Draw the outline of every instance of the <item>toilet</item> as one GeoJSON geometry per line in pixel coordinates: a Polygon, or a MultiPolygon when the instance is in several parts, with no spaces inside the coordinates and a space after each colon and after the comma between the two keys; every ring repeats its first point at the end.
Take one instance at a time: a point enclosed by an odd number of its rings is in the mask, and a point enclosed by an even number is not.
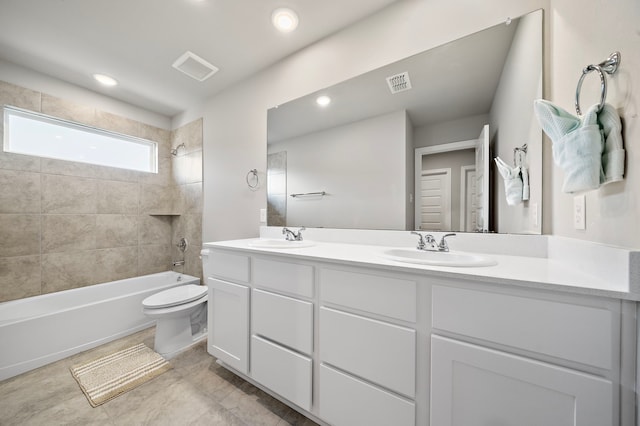
{"type": "Polygon", "coordinates": [[[142,302],[144,314],[148,317],[156,320],[156,326],[154,350],[165,358],[169,359],[206,337],[207,317],[207,286],[192,284],[187,284],[168,289],[145,298],[142,302]]]}

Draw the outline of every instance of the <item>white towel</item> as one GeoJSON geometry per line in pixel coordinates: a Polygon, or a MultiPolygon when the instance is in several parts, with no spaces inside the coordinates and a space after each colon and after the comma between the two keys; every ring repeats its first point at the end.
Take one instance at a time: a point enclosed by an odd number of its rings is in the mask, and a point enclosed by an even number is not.
{"type": "Polygon", "coordinates": [[[498,157],[495,157],[495,161],[499,171],[504,180],[506,201],[508,205],[513,206],[523,202],[523,182],[521,178],[521,167],[517,166],[513,168],[511,167],[498,157]]]}
{"type": "Polygon", "coordinates": [[[602,172],[600,182],[603,184],[619,181],[623,179],[624,171],[625,151],[623,145],[621,120],[616,110],[610,104],[605,104],[603,109],[598,115],[598,122],[602,130],[604,141],[604,149],[602,155],[602,172]]]}
{"type": "Polygon", "coordinates": [[[597,122],[597,114],[598,104],[590,107],[582,120],[570,114],[563,109],[545,100],[535,100],[534,105],[534,110],[543,129],[553,141],[553,156],[555,163],[563,169],[564,173],[563,192],[572,193],[596,189],[600,186],[600,179],[602,164],[603,141],[601,131],[597,122]]]}

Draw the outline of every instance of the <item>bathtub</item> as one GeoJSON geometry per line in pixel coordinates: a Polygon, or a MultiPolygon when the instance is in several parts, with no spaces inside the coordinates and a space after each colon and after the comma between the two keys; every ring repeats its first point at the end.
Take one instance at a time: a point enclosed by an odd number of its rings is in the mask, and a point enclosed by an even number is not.
{"type": "Polygon", "coordinates": [[[155,323],[142,313],[142,300],[150,295],[162,290],[179,285],[200,282],[199,278],[169,271],[32,297],[8,302],[0,303],[0,381],[152,326],[155,323]]]}

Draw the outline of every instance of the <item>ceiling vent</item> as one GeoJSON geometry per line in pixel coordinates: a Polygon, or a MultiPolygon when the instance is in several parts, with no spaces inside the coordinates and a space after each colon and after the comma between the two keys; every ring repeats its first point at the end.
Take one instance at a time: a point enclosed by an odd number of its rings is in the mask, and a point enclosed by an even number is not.
{"type": "Polygon", "coordinates": [[[201,82],[207,79],[217,72],[219,69],[205,60],[190,51],[187,51],[174,62],[172,66],[176,69],[182,72],[188,76],[196,80],[201,82]]]}
{"type": "Polygon", "coordinates": [[[392,94],[394,94],[411,89],[412,88],[408,72],[402,72],[404,73],[397,74],[386,78],[390,90],[392,94]]]}

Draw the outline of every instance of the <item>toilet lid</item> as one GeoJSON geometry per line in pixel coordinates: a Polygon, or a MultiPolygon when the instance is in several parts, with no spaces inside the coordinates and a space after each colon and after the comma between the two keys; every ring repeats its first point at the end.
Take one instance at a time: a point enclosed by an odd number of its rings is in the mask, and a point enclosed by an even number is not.
{"type": "Polygon", "coordinates": [[[198,299],[206,295],[208,288],[203,285],[189,284],[171,288],[152,295],[144,299],[142,303],[145,308],[165,308],[187,303],[198,299]]]}

